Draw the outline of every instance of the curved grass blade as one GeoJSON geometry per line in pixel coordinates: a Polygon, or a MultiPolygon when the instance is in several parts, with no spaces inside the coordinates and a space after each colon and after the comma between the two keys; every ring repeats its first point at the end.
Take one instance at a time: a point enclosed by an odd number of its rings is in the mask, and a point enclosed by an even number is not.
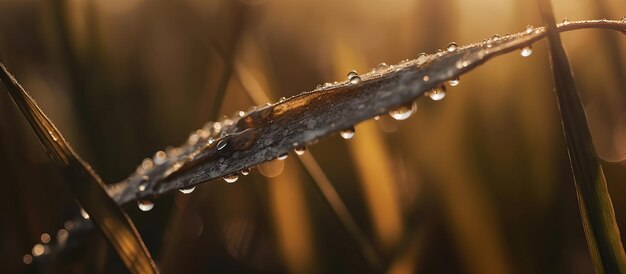
{"type": "Polygon", "coordinates": [[[541,15],[547,30],[553,75],[564,134],[578,198],[579,207],[590,253],[597,273],[626,273],[626,258],[621,241],[613,207],[602,168],[593,145],[583,106],[576,88],[567,56],[562,45],[556,26],[551,4],[549,0],[539,0],[541,15]]]}
{"type": "Polygon", "coordinates": [[[133,273],[158,273],[156,267],[132,222],[117,204],[108,195],[105,190],[105,185],[88,164],[79,158],[53,124],[11,74],[4,65],[0,62],[0,79],[4,84],[13,100],[32,127],[47,153],[61,170],[78,201],[89,214],[97,226],[115,249],[129,270],[133,273]]]}
{"type": "MultiPolygon", "coordinates": [[[[273,104],[257,107],[239,117],[208,124],[196,133],[202,137],[171,151],[157,159],[155,154],[155,164],[146,169],[140,166],[135,174],[110,188],[109,193],[120,205],[139,199],[153,199],[166,192],[191,186],[232,174],[287,153],[297,147],[313,144],[321,138],[337,132],[411,101],[448,80],[454,79],[496,56],[521,48],[545,37],[546,32],[543,26],[515,34],[488,40],[449,51],[428,55],[380,70],[361,75],[361,81],[355,85],[346,81],[300,94],[273,104]]],[[[559,32],[584,28],[600,28],[626,31],[626,23],[615,20],[589,20],[573,22],[559,26],[559,32]]]]}

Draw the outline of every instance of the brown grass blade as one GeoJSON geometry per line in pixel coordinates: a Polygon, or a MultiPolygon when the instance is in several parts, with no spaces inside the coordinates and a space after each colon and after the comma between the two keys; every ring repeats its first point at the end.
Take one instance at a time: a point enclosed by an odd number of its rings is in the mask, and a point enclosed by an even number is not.
{"type": "Polygon", "coordinates": [[[80,203],[117,252],[129,270],[133,273],[158,273],[156,267],[132,222],[117,204],[108,196],[103,182],[88,165],[77,156],[54,125],[45,115],[33,100],[10,73],[4,65],[0,62],[0,77],[11,97],[31,126],[48,154],[66,177],[70,188],[80,203]]]}
{"type": "Polygon", "coordinates": [[[550,0],[539,0],[539,4],[542,18],[547,28],[547,34],[550,47],[550,57],[563,130],[574,178],[580,211],[588,245],[597,273],[626,273],[626,259],[610,196],[608,192],[606,180],[600,163],[593,145],[583,106],[578,94],[567,56],[562,45],[554,17],[550,0]]]}
{"type": "MultiPolygon", "coordinates": [[[[139,199],[153,199],[166,192],[219,178],[253,166],[287,153],[296,147],[314,144],[318,140],[411,101],[448,80],[456,78],[494,57],[520,48],[545,37],[545,28],[536,28],[515,34],[461,47],[451,52],[440,52],[404,62],[386,69],[361,75],[361,81],[355,85],[345,81],[300,94],[273,104],[257,107],[240,117],[209,124],[205,129],[199,132],[205,138],[174,150],[157,164],[146,170],[141,168],[124,181],[109,189],[110,194],[120,205],[139,199]]],[[[567,23],[559,27],[559,32],[584,28],[604,28],[622,31],[626,30],[626,23],[615,20],[590,20],[567,23]]]]}

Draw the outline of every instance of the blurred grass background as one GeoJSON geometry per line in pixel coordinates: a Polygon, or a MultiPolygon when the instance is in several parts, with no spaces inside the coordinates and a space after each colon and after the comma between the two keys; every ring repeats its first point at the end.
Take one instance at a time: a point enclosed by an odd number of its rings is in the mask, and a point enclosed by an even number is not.
{"type": "MultiPolygon", "coordinates": [[[[184,142],[189,132],[202,126],[217,111],[221,117],[254,105],[315,88],[316,84],[343,79],[351,68],[364,73],[381,62],[393,63],[444,47],[452,40],[460,45],[541,25],[537,7],[533,1],[460,1],[398,0],[381,2],[256,0],[226,1],[170,1],[0,0],[0,57],[80,153],[109,184],[124,179],[145,158],[166,147],[184,142]],[[218,110],[214,108],[221,88],[226,92],[218,110]]],[[[513,53],[493,60],[462,77],[460,86],[450,88],[444,101],[418,100],[418,112],[401,123],[387,117],[357,125],[354,140],[330,137],[307,149],[315,157],[392,273],[592,273],[593,269],[586,245],[554,95],[545,42],[540,41],[529,59],[513,53]]],[[[285,163],[263,166],[263,174],[282,174],[268,179],[256,170],[232,185],[217,181],[201,185],[191,194],[172,193],[157,200],[154,210],[145,213],[132,206],[126,208],[163,273],[241,272],[246,273],[373,273],[314,185],[312,179],[292,154],[285,163]]],[[[43,233],[55,234],[64,221],[77,215],[79,207],[5,92],[0,93],[0,259],[0,273],[39,271],[41,265],[25,265],[22,260],[43,233]]],[[[584,30],[562,34],[587,112],[596,148],[602,159],[620,228],[626,229],[626,41],[621,34],[595,30],[584,30]]],[[[47,271],[109,273],[125,272],[122,264],[97,234],[72,258],[46,265],[47,271]]],[[[553,2],[558,19],[622,18],[626,3],[618,0],[557,0],[553,2]]]]}

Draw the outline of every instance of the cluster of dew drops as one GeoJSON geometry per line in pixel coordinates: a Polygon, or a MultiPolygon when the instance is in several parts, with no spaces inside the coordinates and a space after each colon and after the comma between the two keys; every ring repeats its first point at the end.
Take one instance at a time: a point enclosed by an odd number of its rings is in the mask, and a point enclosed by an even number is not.
{"type": "MultiPolygon", "coordinates": [[[[212,136],[215,133],[219,134],[222,127],[232,124],[232,120],[227,119],[222,122],[211,123],[210,129],[206,126],[196,131],[189,136],[187,143],[194,146],[200,139],[207,139],[207,144],[210,145],[215,141],[212,136]]],[[[47,245],[51,241],[51,237],[47,232],[41,235],[41,243],[34,245],[30,253],[23,256],[23,262],[26,264],[31,264],[34,258],[40,256],[49,252],[47,245]]],[[[163,151],[159,151],[154,155],[153,159],[146,158],[138,168],[138,174],[143,170],[149,169],[154,165],[159,165],[165,163],[168,155],[175,157],[181,152],[177,149],[173,149],[170,153],[163,151]]],[[[415,100],[408,104],[402,105],[391,110],[387,113],[395,120],[407,120],[417,109],[417,102],[415,100]]],[[[446,86],[443,84],[425,93],[426,96],[435,101],[443,100],[446,95],[446,86]]],[[[73,226],[72,221],[66,221],[63,228],[57,231],[56,236],[56,241],[61,244],[67,240],[69,233],[73,226]]],[[[351,70],[347,75],[347,80],[349,84],[357,84],[361,83],[361,78],[355,70],[351,70]]],[[[150,200],[138,200],[138,208],[143,211],[150,211],[154,206],[154,202],[150,200]]],[[[355,133],[354,127],[350,127],[340,131],[340,136],[344,139],[350,139],[354,137],[355,133]]],[[[533,50],[531,45],[526,45],[519,50],[522,57],[528,57],[532,54],[533,50]]],[[[228,183],[234,183],[239,179],[239,175],[236,173],[224,176],[223,180],[228,183]]],[[[306,151],[306,147],[295,144],[294,152],[298,155],[303,155],[306,151]]],[[[381,63],[373,69],[373,73],[385,70],[391,67],[385,63],[381,63]]],[[[454,52],[460,47],[454,42],[450,42],[446,48],[447,52],[454,52]]],[[[190,194],[195,190],[195,186],[179,188],[179,191],[184,194],[190,194]]],[[[419,53],[417,61],[418,65],[422,64],[427,60],[428,56],[424,53],[419,53]]],[[[449,86],[454,87],[460,84],[459,77],[448,80],[449,86]]],[[[338,84],[338,82],[321,84],[317,88],[326,88],[338,84]]],[[[220,140],[217,145],[218,150],[224,149],[227,143],[223,140],[220,140]]],[[[80,213],[83,219],[90,219],[89,215],[85,210],[81,208],[80,213]]],[[[530,34],[534,31],[540,30],[527,25],[526,34],[530,34]]],[[[250,167],[238,172],[244,176],[250,174],[250,167]]],[[[288,154],[283,154],[276,158],[279,160],[283,160],[287,159],[288,154]]],[[[141,183],[137,190],[145,191],[146,185],[141,183]]],[[[425,75],[422,81],[429,81],[429,76],[425,75]]],[[[238,114],[242,118],[246,112],[240,111],[238,114]]],[[[491,40],[496,40],[499,38],[496,34],[491,40]]],[[[621,21],[626,23],[626,17],[622,17],[621,21]]],[[[569,21],[565,18],[562,23],[566,24],[569,21]]],[[[379,120],[381,116],[377,116],[373,119],[379,120]]],[[[222,136],[225,132],[221,132],[222,136]]]]}
{"type": "MultiPolygon", "coordinates": [[[[387,113],[394,119],[399,121],[408,119],[417,109],[417,100],[411,102],[397,107],[387,113]]],[[[191,134],[188,141],[188,145],[194,145],[201,138],[208,138],[208,144],[212,144],[214,140],[209,136],[216,132],[218,135],[222,126],[228,125],[228,121],[222,123],[218,122],[214,123],[211,133],[207,135],[208,129],[204,128],[205,131],[199,130],[195,133],[191,134]]],[[[434,101],[440,101],[446,97],[446,85],[442,84],[424,93],[428,97],[434,101]]],[[[166,152],[160,151],[155,154],[153,159],[147,159],[139,166],[148,169],[154,164],[163,164],[168,155],[166,152]]],[[[235,183],[239,178],[239,174],[246,176],[251,172],[249,167],[237,173],[229,174],[222,177],[223,180],[228,183],[235,183]]],[[[347,83],[351,85],[359,84],[363,81],[361,77],[354,69],[347,73],[347,83]]],[[[355,136],[355,131],[354,126],[340,130],[340,136],[344,139],[348,140],[355,136]]],[[[152,200],[138,200],[138,207],[143,211],[149,211],[155,206],[152,200]]],[[[380,72],[394,67],[381,62],[380,64],[373,68],[372,72],[380,72]]],[[[533,48],[529,45],[521,48],[521,56],[526,57],[530,56],[533,48]]],[[[420,65],[424,63],[428,60],[428,55],[424,53],[419,53],[416,64],[420,65]]],[[[306,152],[306,147],[294,144],[294,152],[298,155],[302,155],[306,152]]],[[[454,52],[460,48],[455,42],[450,42],[446,48],[446,52],[454,52]]],[[[192,193],[195,189],[195,185],[178,189],[181,193],[186,194],[192,193]]],[[[452,87],[459,85],[461,79],[457,78],[448,80],[447,84],[452,87]]],[[[217,150],[223,149],[227,144],[221,139],[217,144],[217,150]]],[[[331,87],[338,82],[333,83],[326,83],[317,87],[318,89],[331,87]]],[[[285,160],[289,154],[284,153],[276,158],[279,160],[285,160]]],[[[535,29],[531,26],[527,26],[527,34],[532,33],[535,29]]],[[[145,191],[145,185],[140,184],[139,191],[145,191]]],[[[430,80],[429,76],[425,75],[422,80],[426,82],[430,80]]],[[[242,118],[245,114],[242,110],[238,115],[242,118]]],[[[496,34],[492,40],[496,40],[499,38],[496,34]]],[[[379,121],[380,117],[377,115],[374,119],[379,121]]],[[[441,49],[438,53],[442,53],[441,49]]],[[[409,61],[405,60],[403,63],[409,61]]]]}
{"type": "MultiPolygon", "coordinates": [[[[217,150],[222,150],[226,148],[229,143],[224,139],[214,139],[213,137],[221,138],[227,135],[223,129],[227,126],[234,125],[234,120],[226,119],[219,122],[212,122],[208,123],[202,128],[191,133],[187,141],[188,146],[195,146],[202,145],[201,141],[205,141],[204,145],[209,146],[216,142],[215,146],[217,150]]],[[[167,162],[169,158],[177,162],[163,173],[167,176],[181,167],[183,165],[176,159],[183,154],[181,148],[169,148],[164,151],[157,151],[152,159],[148,158],[144,159],[141,164],[137,167],[136,173],[142,176],[142,181],[137,188],[139,192],[146,191],[149,178],[145,173],[152,168],[167,162]]],[[[222,177],[225,182],[231,184],[237,182],[240,175],[246,176],[251,173],[251,168],[246,168],[236,173],[229,174],[222,177]]],[[[149,199],[139,199],[137,202],[138,208],[143,211],[151,211],[154,207],[154,202],[149,199]]],[[[303,155],[306,151],[306,147],[294,143],[294,151],[298,156],[303,155]]],[[[195,190],[196,186],[181,187],[179,191],[184,194],[190,194],[195,190]]],[[[289,154],[282,154],[275,159],[279,160],[285,160],[289,154]]],[[[81,214],[85,220],[90,218],[85,211],[81,209],[81,214]]],[[[242,111],[237,112],[239,117],[244,117],[246,113],[242,111]]],[[[251,111],[256,109],[252,107],[251,111]]]]}
{"type": "MultiPolygon", "coordinates": [[[[415,100],[407,104],[399,106],[389,111],[388,113],[394,120],[407,120],[417,109],[417,101],[415,100]]],[[[439,101],[445,98],[446,94],[446,88],[445,84],[442,84],[437,87],[426,92],[425,95],[434,101],[439,101]]],[[[348,83],[353,84],[357,84],[361,82],[361,78],[355,70],[351,70],[347,75],[348,83]]],[[[340,131],[340,136],[345,139],[350,139],[354,137],[355,133],[354,127],[350,127],[340,131]]],[[[532,52],[532,48],[529,44],[521,49],[521,56],[526,57],[530,56],[532,52]]],[[[420,65],[426,62],[428,58],[427,54],[423,53],[419,53],[417,60],[417,64],[420,65]]],[[[454,42],[450,42],[446,48],[446,52],[453,52],[455,51],[460,47],[454,42]]],[[[391,67],[384,63],[381,63],[373,69],[373,72],[381,71],[391,67]]],[[[458,86],[460,84],[460,80],[458,77],[447,81],[448,85],[452,87],[458,86]]],[[[422,80],[426,82],[430,80],[429,76],[425,75],[422,80]]],[[[530,25],[527,30],[528,33],[532,33],[533,29],[530,25]]],[[[317,87],[327,87],[332,84],[327,83],[317,87]]],[[[377,116],[373,119],[379,120],[381,116],[377,116]]],[[[461,66],[468,66],[462,63],[461,66]]],[[[497,39],[497,36],[492,39],[497,39]]],[[[442,53],[441,49],[439,52],[442,53]]]]}

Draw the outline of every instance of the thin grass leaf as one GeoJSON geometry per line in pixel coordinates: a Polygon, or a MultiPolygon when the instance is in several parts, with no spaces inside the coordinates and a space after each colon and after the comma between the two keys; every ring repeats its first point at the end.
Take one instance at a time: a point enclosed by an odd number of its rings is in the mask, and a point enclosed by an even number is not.
{"type": "MultiPolygon", "coordinates": [[[[351,127],[360,122],[385,113],[394,108],[405,104],[447,81],[454,79],[496,56],[519,49],[545,37],[546,31],[542,26],[522,32],[461,47],[453,51],[446,51],[428,55],[380,70],[360,75],[360,81],[355,84],[345,81],[300,94],[273,104],[254,108],[241,117],[208,124],[198,132],[202,138],[172,150],[162,158],[155,155],[155,164],[145,168],[141,166],[127,179],[111,187],[108,192],[120,205],[143,199],[154,199],[167,192],[181,188],[187,188],[197,184],[230,175],[285,154],[296,148],[313,144],[322,138],[351,127]]],[[[584,28],[599,28],[626,31],[626,23],[615,20],[590,20],[573,22],[559,26],[559,32],[584,28]]]]}
{"type": "Polygon", "coordinates": [[[575,85],[568,59],[560,40],[553,13],[551,4],[549,0],[539,0],[541,15],[547,30],[553,75],[564,135],[574,179],[579,206],[589,249],[597,273],[626,273],[626,258],[621,241],[613,207],[602,168],[594,148],[584,109],[575,85]]]}
{"type": "Polygon", "coordinates": [[[132,273],[158,273],[156,267],[132,222],[117,204],[110,197],[106,192],[104,184],[91,167],[79,158],[53,124],[11,74],[4,65],[0,62],[0,78],[4,84],[13,100],[32,127],[47,153],[61,170],[75,196],[94,222],[117,252],[124,263],[132,273]]]}

